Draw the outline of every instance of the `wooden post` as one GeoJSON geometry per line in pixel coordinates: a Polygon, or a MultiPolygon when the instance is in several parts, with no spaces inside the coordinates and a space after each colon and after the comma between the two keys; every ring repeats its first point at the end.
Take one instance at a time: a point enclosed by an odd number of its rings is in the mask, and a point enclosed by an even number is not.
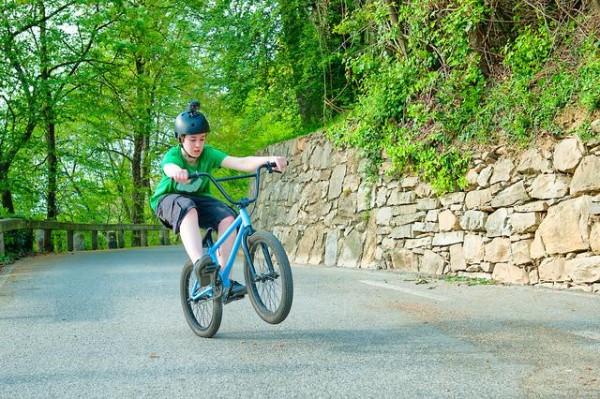
{"type": "Polygon", "coordinates": [[[73,235],[73,245],[74,251],[81,251],[85,250],[85,238],[83,233],[82,232],[78,232],[73,235]]]}
{"type": "Polygon", "coordinates": [[[98,231],[94,230],[91,232],[92,240],[92,250],[97,250],[98,248],[98,231]]]}
{"type": "Polygon", "coordinates": [[[117,236],[118,248],[123,248],[125,247],[124,236],[124,231],[122,230],[118,230],[117,236]]]}
{"type": "Polygon", "coordinates": [[[148,235],[146,230],[141,230],[140,233],[141,242],[141,246],[144,247],[148,246],[148,235]]]}
{"type": "Polygon", "coordinates": [[[137,246],[142,246],[141,241],[141,231],[139,230],[132,230],[131,233],[131,243],[132,247],[137,246]]]}
{"type": "Polygon", "coordinates": [[[44,232],[44,252],[53,252],[54,248],[53,242],[52,239],[52,230],[50,229],[45,229],[44,232]]]}
{"type": "Polygon", "coordinates": [[[5,255],[5,250],[4,237],[4,233],[2,232],[0,232],[0,258],[3,258],[5,255]]]}
{"type": "Polygon", "coordinates": [[[163,229],[161,230],[160,231],[160,241],[161,245],[169,245],[169,230],[163,229]]]}
{"type": "Polygon", "coordinates": [[[44,230],[37,230],[36,229],[35,234],[36,252],[43,252],[44,250],[44,238],[45,234],[44,230]]]}
{"type": "Polygon", "coordinates": [[[116,233],[113,231],[109,231],[107,234],[108,247],[109,249],[113,249],[117,248],[117,242],[116,233]]]}
{"type": "Polygon", "coordinates": [[[73,252],[74,250],[74,231],[72,230],[68,230],[66,231],[67,235],[67,249],[69,252],[73,252]]]}

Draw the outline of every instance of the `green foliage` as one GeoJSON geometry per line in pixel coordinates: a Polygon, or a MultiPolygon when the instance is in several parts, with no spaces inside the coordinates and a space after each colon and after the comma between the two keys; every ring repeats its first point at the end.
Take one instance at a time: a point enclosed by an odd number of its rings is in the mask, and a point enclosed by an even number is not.
{"type": "Polygon", "coordinates": [[[29,230],[13,230],[15,231],[4,232],[5,260],[0,259],[0,264],[7,263],[11,261],[31,254],[33,250],[33,232],[29,230]]]}
{"type": "Polygon", "coordinates": [[[465,177],[469,163],[469,156],[455,148],[449,148],[440,153],[433,144],[432,142],[418,142],[414,141],[410,143],[398,144],[391,146],[386,150],[389,155],[393,165],[392,173],[400,174],[404,171],[410,171],[420,176],[426,181],[430,182],[433,188],[438,192],[445,192],[458,190],[466,187],[467,183],[465,177]]]}
{"type": "Polygon", "coordinates": [[[478,278],[474,278],[463,276],[454,276],[448,275],[443,277],[443,281],[450,283],[455,283],[459,285],[464,284],[468,286],[485,285],[495,285],[496,283],[493,279],[478,278]]]}
{"type": "Polygon", "coordinates": [[[504,64],[510,68],[513,74],[517,77],[524,77],[529,78],[542,69],[552,49],[552,37],[546,25],[540,25],[537,29],[533,29],[530,25],[522,29],[515,41],[505,45],[505,51],[504,64]]]}
{"type": "MultiPolygon", "coordinates": [[[[440,191],[448,190],[465,186],[462,178],[469,158],[446,146],[463,130],[479,107],[485,83],[479,67],[479,55],[470,48],[469,35],[485,15],[486,9],[480,1],[458,1],[453,9],[438,9],[430,2],[403,4],[398,10],[399,23],[386,34],[375,36],[376,45],[350,55],[347,61],[348,68],[352,71],[362,94],[351,113],[346,126],[330,134],[338,141],[364,149],[367,156],[376,164],[380,161],[383,149],[390,156],[398,172],[415,165],[413,169],[440,191]],[[402,26],[411,33],[403,36],[401,45],[397,41],[398,29],[402,26]],[[423,133],[432,132],[433,143],[423,139],[423,133]],[[393,49],[382,56],[379,52],[381,48],[393,49]]],[[[376,1],[354,13],[336,29],[340,33],[357,35],[365,26],[377,32],[383,30],[391,17],[388,1],[376,1]]]]}
{"type": "Polygon", "coordinates": [[[578,88],[579,103],[584,106],[587,111],[590,112],[600,109],[600,39],[594,40],[591,38],[585,41],[581,47],[581,51],[582,59],[578,69],[575,73],[578,79],[578,88]]]}
{"type": "Polygon", "coordinates": [[[440,192],[463,187],[465,183],[463,177],[468,167],[469,153],[456,150],[453,145],[471,141],[493,142],[499,139],[523,143],[540,134],[563,134],[556,122],[557,115],[569,104],[582,104],[590,113],[598,108],[600,101],[598,40],[592,23],[589,32],[581,30],[588,18],[585,13],[565,9],[543,9],[542,3],[519,4],[513,7],[481,0],[429,1],[403,2],[396,6],[387,1],[379,0],[354,10],[335,28],[337,33],[352,36],[352,45],[345,53],[347,69],[351,72],[360,94],[344,125],[329,133],[336,142],[361,148],[375,165],[382,161],[382,153],[387,154],[395,166],[395,172],[413,171],[430,183],[440,192]],[[501,15],[512,15],[513,22],[507,21],[501,15]],[[491,38],[484,36],[493,31],[497,36],[491,38]],[[496,64],[489,63],[492,56],[497,58],[496,64]]]}

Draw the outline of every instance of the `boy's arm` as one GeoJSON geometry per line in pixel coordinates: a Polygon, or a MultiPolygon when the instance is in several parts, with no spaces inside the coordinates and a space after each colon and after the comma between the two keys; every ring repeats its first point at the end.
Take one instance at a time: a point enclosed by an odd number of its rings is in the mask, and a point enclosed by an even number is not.
{"type": "Polygon", "coordinates": [[[188,183],[189,179],[188,172],[187,170],[173,163],[167,163],[163,166],[163,170],[166,176],[172,179],[177,182],[188,183]]]}
{"type": "Polygon", "coordinates": [[[230,169],[232,169],[243,172],[254,172],[259,167],[269,162],[275,163],[276,165],[275,170],[283,173],[285,170],[288,163],[285,157],[277,156],[256,156],[238,157],[228,156],[222,160],[221,166],[230,169]]]}

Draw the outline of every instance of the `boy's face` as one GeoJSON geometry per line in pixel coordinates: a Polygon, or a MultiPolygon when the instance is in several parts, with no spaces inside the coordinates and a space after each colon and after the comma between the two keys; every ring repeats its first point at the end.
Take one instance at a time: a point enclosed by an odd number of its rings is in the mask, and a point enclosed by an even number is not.
{"type": "Polygon", "coordinates": [[[187,135],[183,137],[182,144],[184,148],[187,153],[194,157],[199,157],[203,150],[205,144],[206,138],[206,133],[195,135],[187,135]]]}

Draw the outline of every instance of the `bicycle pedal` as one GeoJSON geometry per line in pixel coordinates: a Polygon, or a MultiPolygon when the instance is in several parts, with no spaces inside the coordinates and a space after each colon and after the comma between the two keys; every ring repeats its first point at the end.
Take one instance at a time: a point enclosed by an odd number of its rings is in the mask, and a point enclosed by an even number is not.
{"type": "Polygon", "coordinates": [[[229,303],[243,299],[246,296],[244,295],[236,295],[232,296],[228,296],[224,297],[223,302],[223,304],[229,304],[229,303]]]}

